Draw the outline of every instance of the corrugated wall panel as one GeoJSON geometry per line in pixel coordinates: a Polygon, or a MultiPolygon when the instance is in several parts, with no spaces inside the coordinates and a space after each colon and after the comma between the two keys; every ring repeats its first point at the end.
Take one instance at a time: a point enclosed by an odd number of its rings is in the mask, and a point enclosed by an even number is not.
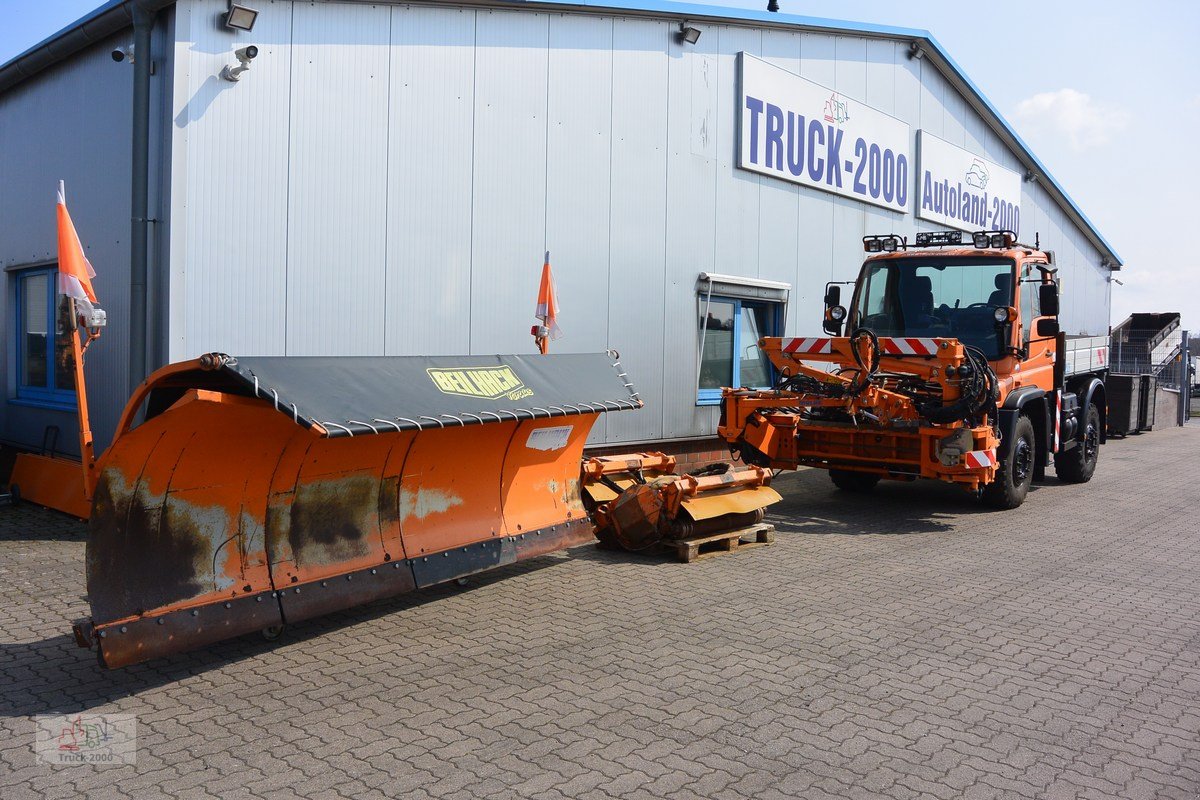
{"type": "Polygon", "coordinates": [[[836,61],[835,74],[835,87],[838,92],[860,102],[867,102],[866,93],[867,67],[866,63],[867,43],[865,38],[849,36],[837,36],[834,41],[834,49],[836,61]]]}
{"type": "Polygon", "coordinates": [[[716,174],[717,168],[713,113],[717,105],[716,51],[719,38],[714,26],[709,26],[696,45],[682,45],[671,36],[668,102],[668,137],[665,300],[663,311],[666,340],[676,342],[661,353],[662,372],[669,399],[663,406],[665,437],[695,436],[713,431],[712,408],[694,406],[699,339],[696,283],[700,272],[717,271],[715,257],[716,174]]]}
{"type": "Polygon", "coordinates": [[[760,185],[763,179],[757,174],[736,168],[738,153],[737,123],[740,118],[738,103],[738,53],[743,51],[755,56],[761,53],[761,32],[756,29],[728,27],[713,31],[718,41],[718,52],[714,62],[716,67],[716,112],[714,129],[716,161],[716,203],[713,223],[715,235],[715,265],[718,272],[758,278],[760,249],[760,185]]]}
{"type": "Polygon", "coordinates": [[[294,6],[291,55],[291,102],[288,185],[286,345],[287,355],[383,355],[385,347],[386,245],[390,12],[389,6],[299,3],[294,6]],[[346,224],[331,226],[324,223],[335,214],[346,224]]]}
{"type": "Polygon", "coordinates": [[[944,137],[945,127],[944,123],[945,111],[944,96],[948,87],[945,80],[933,65],[925,59],[920,59],[921,100],[920,107],[920,128],[940,137],[944,137]]]}
{"type": "Polygon", "coordinates": [[[471,353],[524,352],[530,348],[529,315],[513,311],[531,307],[536,298],[536,280],[522,280],[521,275],[537,276],[545,249],[548,26],[548,14],[484,10],[477,13],[474,149],[471,353]]]}
{"type": "MultiPolygon", "coordinates": [[[[905,42],[704,23],[696,46],[678,42],[677,22],[585,13],[570,14],[446,7],[295,4],[295,35],[318,30],[291,54],[292,4],[264,0],[254,38],[265,51],[236,87],[214,78],[240,39],[212,26],[223,0],[196,0],[179,50],[186,72],[177,79],[177,234],[173,239],[176,356],[218,347],[246,352],[280,352],[290,337],[293,351],[360,352],[381,342],[388,353],[529,351],[534,295],[543,249],[552,250],[567,337],[551,345],[560,352],[616,347],[648,403],[642,413],[613,416],[596,435],[610,442],[707,435],[715,428],[716,410],[695,405],[699,272],[715,271],[787,281],[793,285],[788,333],[818,333],[825,280],[852,278],[862,260],[861,235],[891,230],[908,235],[931,224],[815,190],[736,169],[736,53],[745,50],[904,120],[915,131],[923,127],[1011,166],[1017,161],[927,61],[909,59],[905,42]],[[340,169],[297,162],[296,149],[320,153],[333,136],[319,114],[353,120],[354,158],[340,169]],[[353,319],[346,329],[311,339],[291,323],[297,307],[327,331],[330,307],[353,319]],[[334,71],[307,72],[306,48],[321,51],[325,41],[352,50],[334,71]],[[378,284],[375,294],[320,300],[339,285],[378,284]],[[323,216],[316,195],[355,198],[331,203],[323,216]],[[390,10],[390,38],[373,20],[390,10]]],[[[1096,325],[1094,308],[1108,294],[1090,246],[1064,244],[1072,231],[1037,184],[1030,184],[1025,232],[1040,228],[1045,246],[1063,250],[1064,276],[1077,287],[1078,307],[1065,298],[1067,328],[1096,325]]]]}
{"type": "Polygon", "coordinates": [[[262,3],[252,40],[234,37],[215,22],[228,5],[222,0],[194,0],[178,7],[176,65],[181,77],[175,99],[175,149],[181,153],[172,206],[172,274],[171,359],[178,360],[215,350],[243,355],[282,355],[286,353],[289,159],[292,3],[279,1],[262,3]],[[250,70],[236,84],[218,77],[224,65],[236,64],[232,51],[252,42],[261,49],[250,70]]]}
{"type": "Polygon", "coordinates": [[[621,353],[622,361],[647,406],[639,412],[612,415],[607,421],[609,441],[634,441],[662,437],[664,405],[679,401],[664,397],[663,356],[687,335],[664,329],[666,243],[668,86],[668,43],[671,33],[667,22],[619,18],[614,23],[613,46],[623,57],[614,59],[612,75],[610,257],[608,345],[621,353]]]}
{"type": "MultiPolygon", "coordinates": [[[[58,180],[65,180],[68,206],[87,255],[98,273],[93,283],[100,302],[109,314],[109,325],[87,356],[86,372],[97,446],[106,446],[127,398],[130,210],[129,202],[132,69],[111,60],[110,51],[129,37],[120,34],[0,96],[0,269],[57,260],[55,196],[58,180]]],[[[0,438],[40,448],[46,425],[59,427],[58,449],[78,453],[76,413],[23,406],[7,401],[16,395],[15,333],[13,329],[14,276],[0,271],[0,379],[4,380],[0,403],[0,438]]]]}
{"type": "Polygon", "coordinates": [[[392,68],[389,120],[387,227],[386,350],[388,355],[461,354],[470,352],[472,190],[476,12],[472,9],[408,7],[398,6],[392,9],[392,68]]]}
{"type": "MultiPolygon", "coordinates": [[[[569,324],[571,335],[550,344],[554,351],[591,352],[607,349],[609,338],[610,201],[612,100],[613,78],[612,68],[613,22],[611,18],[577,15],[551,14],[549,19],[548,110],[546,204],[546,242],[551,254],[558,296],[563,306],[563,325],[569,324]]],[[[537,269],[516,273],[526,276],[527,309],[519,321],[533,323],[532,302],[537,284],[537,269]]],[[[589,443],[605,442],[607,418],[602,416],[590,432],[589,443]]],[[[641,310],[637,307],[624,310],[627,314],[641,310]]]]}
{"type": "Polygon", "coordinates": [[[836,82],[836,66],[835,37],[825,34],[805,32],[802,36],[801,56],[801,75],[807,79],[832,88],[836,82]]]}
{"type": "MultiPolygon", "coordinates": [[[[758,276],[765,279],[786,282],[792,286],[785,328],[791,325],[800,308],[807,308],[812,299],[810,287],[814,284],[810,277],[801,275],[800,241],[798,220],[800,187],[789,182],[759,178],[758,227],[759,251],[758,276]]],[[[799,33],[765,29],[762,33],[761,55],[764,59],[786,70],[799,74],[801,62],[801,37],[799,33]]]]}

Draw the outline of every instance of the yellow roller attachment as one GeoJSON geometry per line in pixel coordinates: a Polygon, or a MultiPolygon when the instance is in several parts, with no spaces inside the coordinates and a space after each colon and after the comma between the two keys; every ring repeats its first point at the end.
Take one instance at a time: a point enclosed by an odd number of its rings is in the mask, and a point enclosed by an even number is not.
{"type": "Polygon", "coordinates": [[[693,520],[698,521],[710,519],[729,514],[742,514],[751,513],[775,503],[782,499],[778,492],[769,486],[739,487],[722,490],[706,492],[682,501],[682,507],[693,520]]]}

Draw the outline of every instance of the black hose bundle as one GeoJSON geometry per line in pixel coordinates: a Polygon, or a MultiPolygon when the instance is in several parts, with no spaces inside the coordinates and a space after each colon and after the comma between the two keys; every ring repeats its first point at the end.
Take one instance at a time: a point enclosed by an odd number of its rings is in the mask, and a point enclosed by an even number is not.
{"type": "Polygon", "coordinates": [[[851,351],[858,368],[856,377],[852,380],[846,391],[849,395],[858,396],[869,386],[879,369],[881,357],[881,352],[878,337],[872,329],[860,327],[853,331],[850,337],[851,351]],[[870,356],[865,362],[859,344],[859,340],[865,337],[869,342],[870,356]]]}
{"type": "Polygon", "coordinates": [[[968,373],[962,377],[960,398],[951,405],[920,404],[917,409],[922,416],[934,423],[948,423],[962,420],[974,426],[986,413],[995,425],[996,415],[996,401],[999,397],[999,382],[984,353],[976,348],[965,346],[965,351],[969,368],[968,373]]]}
{"type": "MultiPolygon", "coordinates": [[[[952,405],[941,405],[941,397],[931,398],[924,383],[915,378],[902,379],[893,389],[912,398],[921,416],[934,423],[942,424],[961,421],[974,425],[986,414],[996,425],[996,402],[999,397],[999,382],[984,353],[977,348],[965,346],[968,370],[960,379],[961,395],[952,405]]],[[[826,382],[807,375],[783,375],[775,386],[778,391],[829,398],[857,397],[870,386],[878,374],[881,361],[881,350],[877,334],[869,328],[859,327],[850,334],[851,350],[856,366],[840,369],[838,375],[853,372],[854,376],[848,384],[826,382]],[[865,348],[859,345],[864,338],[868,341],[865,348]]]]}

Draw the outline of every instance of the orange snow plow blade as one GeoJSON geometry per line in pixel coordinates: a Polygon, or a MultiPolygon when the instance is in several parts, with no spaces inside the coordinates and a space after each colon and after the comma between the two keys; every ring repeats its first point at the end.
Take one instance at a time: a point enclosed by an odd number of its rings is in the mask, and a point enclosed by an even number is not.
{"type": "Polygon", "coordinates": [[[582,543],[594,535],[580,493],[580,461],[589,431],[600,413],[642,406],[619,367],[606,354],[537,356],[341,358],[236,358],[214,353],[156,371],[130,401],[113,443],[99,461],[86,557],[91,618],[74,626],[78,644],[96,648],[102,665],[117,667],[290,623],[582,543]],[[144,422],[132,424],[144,404],[144,422]]]}
{"type": "Polygon", "coordinates": [[[22,452],[17,453],[9,480],[12,486],[18,488],[21,500],[62,512],[86,521],[90,512],[90,503],[85,496],[84,485],[81,476],[82,467],[80,462],[69,458],[22,452]]]}

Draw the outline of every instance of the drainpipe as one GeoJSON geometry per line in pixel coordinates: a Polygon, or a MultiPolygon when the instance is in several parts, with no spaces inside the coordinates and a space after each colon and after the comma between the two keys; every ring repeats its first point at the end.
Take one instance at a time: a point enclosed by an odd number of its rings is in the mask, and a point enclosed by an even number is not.
{"type": "Polygon", "coordinates": [[[131,236],[131,258],[129,328],[129,387],[131,395],[146,376],[147,321],[147,292],[149,221],[148,205],[149,189],[150,85],[152,63],[151,48],[151,35],[156,12],[145,8],[141,2],[134,2],[133,8],[135,64],[134,68],[132,136],[131,236]]]}

